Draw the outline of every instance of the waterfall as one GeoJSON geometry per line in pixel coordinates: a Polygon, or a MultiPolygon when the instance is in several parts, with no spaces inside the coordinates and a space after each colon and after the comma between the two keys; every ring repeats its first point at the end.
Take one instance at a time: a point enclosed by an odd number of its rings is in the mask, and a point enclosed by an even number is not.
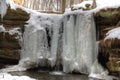
{"type": "Polygon", "coordinates": [[[46,37],[46,33],[44,29],[43,28],[39,29],[36,29],[36,31],[34,26],[28,26],[25,28],[25,32],[23,38],[23,47],[21,55],[21,60],[24,60],[25,66],[26,68],[26,66],[31,67],[32,65],[32,67],[36,66],[37,67],[39,63],[43,66],[46,64],[43,62],[42,61],[44,61],[49,55],[48,46],[46,37]],[[41,61],[41,64],[40,62],[41,61]]]}
{"type": "Polygon", "coordinates": [[[59,37],[58,32],[60,24],[59,26],[59,16],[57,16],[58,18],[55,19],[54,17],[56,17],[56,16],[52,15],[54,16],[52,17],[46,14],[45,16],[39,15],[33,15],[27,23],[28,23],[25,28],[25,31],[23,35],[23,41],[21,55],[21,59],[19,65],[21,65],[23,67],[27,68],[27,69],[40,66],[42,67],[49,66],[54,67],[56,62],[57,47],[58,43],[58,35],[59,37]]]}
{"type": "Polygon", "coordinates": [[[97,53],[96,37],[95,26],[93,17],[92,13],[86,12],[80,12],[82,13],[72,14],[68,14],[64,16],[63,23],[64,27],[63,36],[63,50],[62,55],[63,63],[62,61],[63,67],[63,71],[69,73],[67,72],[71,72],[73,71],[82,73],[87,74],[96,73],[96,72],[100,74],[103,70],[103,68],[98,64],[97,59],[98,51],[97,53]],[[96,66],[97,64],[99,68],[96,69],[94,66],[96,66]]]}
{"type": "MultiPolygon", "coordinates": [[[[49,66],[59,68],[59,67],[61,64],[63,68],[63,72],[70,73],[74,71],[74,72],[78,72],[86,74],[100,74],[105,71],[104,70],[97,60],[98,51],[98,47],[96,39],[96,34],[94,21],[93,14],[89,12],[79,12],[81,13],[65,14],[63,17],[56,15],[51,16],[47,15],[36,15],[32,16],[28,22],[26,23],[28,23],[25,28],[25,31],[23,37],[23,41],[21,55],[21,59],[19,64],[28,69],[34,67],[43,66],[41,67],[49,66]]],[[[55,69],[58,70],[60,69],[55,69]]]]}
{"type": "MultiPolygon", "coordinates": [[[[19,63],[18,66],[12,67],[14,68],[9,68],[8,72],[9,71],[19,70],[17,71],[19,71],[37,67],[42,66],[40,67],[45,67],[49,66],[53,67],[57,66],[59,68],[62,64],[63,70],[63,72],[67,73],[76,72],[87,74],[92,74],[89,76],[94,76],[94,74],[100,74],[105,75],[104,70],[97,60],[98,50],[98,45],[96,39],[96,34],[94,21],[93,14],[89,12],[80,12],[78,13],[73,13],[61,15],[56,15],[42,14],[33,14],[31,15],[29,20],[26,23],[24,33],[22,37],[23,37],[22,43],[21,58],[19,63]]],[[[55,69],[58,70],[60,69],[55,69]]]]}

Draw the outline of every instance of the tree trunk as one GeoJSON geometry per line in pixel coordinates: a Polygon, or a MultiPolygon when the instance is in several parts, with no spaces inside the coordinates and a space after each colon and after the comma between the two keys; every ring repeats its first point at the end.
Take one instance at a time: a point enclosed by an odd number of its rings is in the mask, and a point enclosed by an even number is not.
{"type": "Polygon", "coordinates": [[[65,11],[66,5],[66,0],[62,0],[62,13],[66,12],[65,11]]]}
{"type": "Polygon", "coordinates": [[[97,7],[96,2],[96,0],[93,0],[92,9],[93,9],[97,7]]]}

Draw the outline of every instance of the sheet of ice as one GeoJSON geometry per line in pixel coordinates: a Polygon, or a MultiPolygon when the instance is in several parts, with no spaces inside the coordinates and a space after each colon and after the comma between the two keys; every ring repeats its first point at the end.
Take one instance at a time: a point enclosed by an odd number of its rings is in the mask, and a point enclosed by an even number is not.
{"type": "Polygon", "coordinates": [[[31,78],[27,76],[12,76],[11,74],[5,73],[0,73],[0,80],[37,80],[32,78],[31,78]]]}
{"type": "Polygon", "coordinates": [[[106,33],[106,36],[104,40],[111,39],[116,39],[114,38],[120,39],[120,27],[116,27],[118,28],[115,28],[111,30],[106,33]]]}

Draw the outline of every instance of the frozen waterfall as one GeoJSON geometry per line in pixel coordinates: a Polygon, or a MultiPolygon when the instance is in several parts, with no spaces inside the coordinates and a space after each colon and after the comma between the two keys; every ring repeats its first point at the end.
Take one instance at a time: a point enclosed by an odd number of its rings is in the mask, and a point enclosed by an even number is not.
{"type": "Polygon", "coordinates": [[[99,74],[100,76],[103,72],[105,76],[106,74],[106,73],[102,67],[98,62],[97,60],[98,52],[98,45],[96,41],[96,34],[94,20],[93,13],[87,12],[80,12],[82,13],[77,13],[69,14],[65,15],[63,19],[63,46],[62,59],[63,71],[68,73],[73,71],[82,73],[87,74],[91,74],[90,76],[92,76],[92,74],[99,74]]]}
{"type": "Polygon", "coordinates": [[[97,60],[98,50],[98,45],[96,41],[96,37],[95,26],[94,21],[93,14],[89,12],[80,12],[78,13],[73,13],[61,15],[47,14],[32,14],[30,18],[26,23],[24,32],[23,37],[22,43],[21,58],[18,66],[13,67],[8,69],[11,70],[11,71],[15,69],[19,70],[19,71],[23,69],[24,70],[41,66],[42,67],[49,66],[53,67],[57,66],[58,67],[62,65],[63,71],[63,72],[68,73],[74,72],[78,72],[86,74],[92,74],[89,76],[94,76],[94,74],[102,75],[106,74],[104,71],[104,70],[97,60]]]}
{"type": "Polygon", "coordinates": [[[62,64],[63,68],[63,72],[69,73],[74,71],[86,74],[99,74],[103,72],[104,71],[101,65],[100,66],[97,60],[98,51],[97,48],[98,46],[96,42],[96,37],[95,26],[94,22],[93,15],[92,13],[84,12],[80,12],[82,13],[65,14],[61,20],[61,17],[57,15],[55,17],[55,15],[51,17],[49,16],[44,17],[40,16],[34,16],[28,21],[28,25],[26,25],[24,34],[23,39],[23,46],[21,56],[20,65],[21,65],[26,68],[36,67],[41,66],[52,66],[50,67],[58,66],[62,64]],[[59,18],[54,18],[57,17],[59,18]]]}
{"type": "Polygon", "coordinates": [[[33,15],[27,23],[28,23],[25,28],[25,31],[23,37],[23,42],[22,46],[21,59],[19,65],[21,65],[26,68],[28,69],[32,67],[36,67],[41,66],[41,67],[48,66],[53,66],[51,67],[55,66],[56,60],[57,49],[58,41],[58,31],[60,27],[59,22],[61,21],[59,21],[61,17],[57,16],[59,18],[56,18],[56,15],[52,15],[54,16],[52,17],[46,14],[45,16],[39,15],[33,15]]]}
{"type": "Polygon", "coordinates": [[[96,46],[96,40],[94,20],[92,14],[88,13],[84,13],[83,11],[83,13],[68,15],[64,17],[64,25],[63,42],[63,51],[62,55],[63,59],[63,70],[64,72],[68,72],[77,71],[83,73],[90,73],[91,71],[91,67],[96,59],[97,59],[96,46]]]}

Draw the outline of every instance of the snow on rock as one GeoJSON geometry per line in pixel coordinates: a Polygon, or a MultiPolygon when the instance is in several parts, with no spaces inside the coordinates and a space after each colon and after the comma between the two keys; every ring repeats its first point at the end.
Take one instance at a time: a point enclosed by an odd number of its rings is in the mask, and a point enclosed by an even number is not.
{"type": "Polygon", "coordinates": [[[10,5],[10,8],[16,10],[18,8],[19,8],[28,13],[33,14],[38,14],[40,13],[34,10],[28,9],[24,7],[17,4],[15,4],[13,0],[0,0],[0,8],[1,20],[2,20],[5,15],[7,11],[7,9],[10,5]]]}
{"type": "MultiPolygon", "coordinates": [[[[33,13],[37,14],[41,14],[41,13],[34,10],[33,10],[26,8],[14,3],[13,0],[1,0],[0,7],[1,5],[0,12],[1,16],[2,14],[2,19],[3,17],[6,13],[6,11],[9,4],[11,8],[12,9],[16,9],[18,8],[23,9],[21,10],[28,12],[26,13],[35,14],[33,13]]],[[[112,8],[116,8],[120,7],[120,3],[119,0],[96,0],[96,5],[98,6],[94,9],[89,11],[91,11],[96,12],[100,10],[101,9],[112,8]]],[[[93,1],[94,0],[86,0],[88,1],[84,1],[79,4],[75,4],[73,5],[73,9],[86,8],[85,6],[86,4],[90,4],[92,7],[93,1]]],[[[65,12],[71,12],[69,8],[68,9],[67,7],[65,12]]]]}
{"type": "MultiPolygon", "coordinates": [[[[119,0],[96,0],[96,5],[98,6],[94,9],[92,11],[96,12],[100,10],[101,9],[112,8],[116,8],[120,7],[120,3],[119,0]]],[[[93,0],[89,0],[87,1],[83,1],[82,3],[73,5],[73,7],[74,9],[85,8],[86,3],[87,4],[91,4],[92,6],[93,0]]]]}
{"type": "Polygon", "coordinates": [[[7,32],[11,35],[15,34],[18,33],[16,34],[21,34],[19,30],[21,28],[16,27],[18,28],[14,28],[8,31],[5,32],[7,32]]]}
{"type": "Polygon", "coordinates": [[[82,3],[73,5],[73,8],[76,9],[82,8],[86,8],[85,5],[87,4],[91,4],[92,6],[93,1],[83,1],[82,3]]]}
{"type": "Polygon", "coordinates": [[[0,73],[0,80],[37,80],[32,78],[31,78],[27,76],[12,76],[11,74],[5,73],[0,73]]]}
{"type": "Polygon", "coordinates": [[[115,28],[111,30],[106,33],[106,36],[104,40],[118,38],[116,39],[120,39],[120,27],[116,27],[118,28],[115,28]]]}
{"type": "Polygon", "coordinates": [[[5,15],[9,6],[13,9],[15,9],[19,6],[12,1],[14,0],[0,0],[0,10],[1,18],[2,20],[5,15]]]}

